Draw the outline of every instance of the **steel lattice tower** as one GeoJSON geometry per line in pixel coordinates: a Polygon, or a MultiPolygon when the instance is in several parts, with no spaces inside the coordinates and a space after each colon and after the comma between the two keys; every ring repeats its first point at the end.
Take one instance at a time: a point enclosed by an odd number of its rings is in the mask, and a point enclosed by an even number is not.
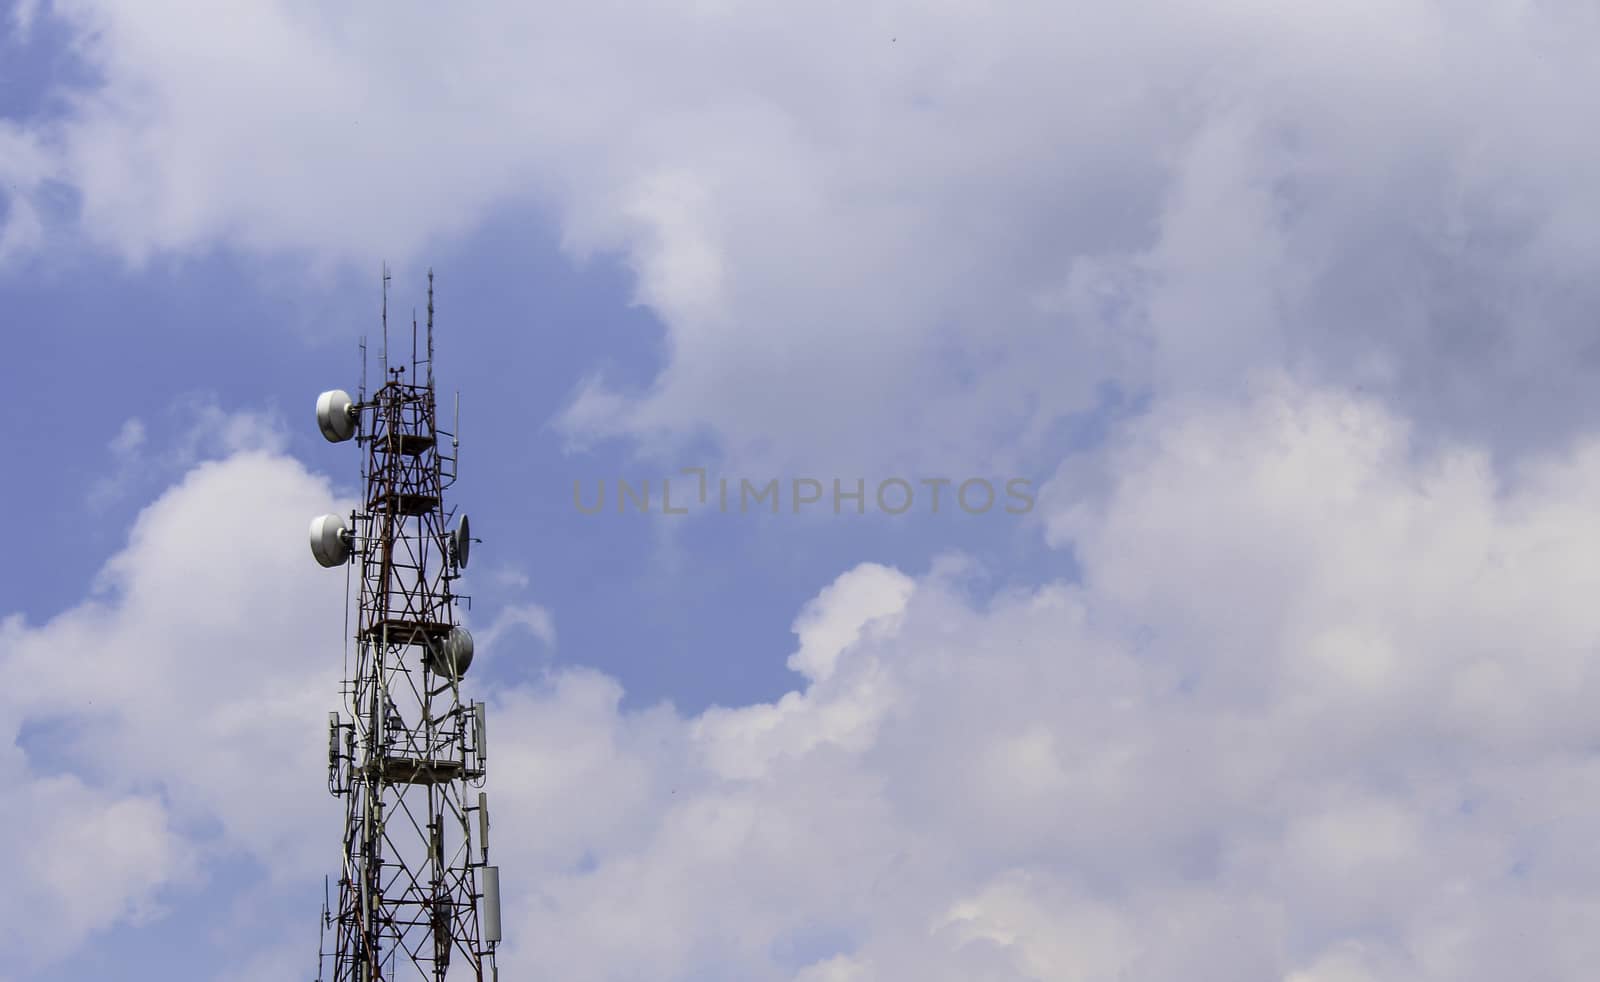
{"type": "Polygon", "coordinates": [[[488,865],[488,810],[482,787],[486,772],[484,704],[464,701],[460,682],[472,659],[472,637],[457,623],[455,583],[463,573],[472,541],[468,521],[444,505],[444,492],[456,481],[458,436],[440,428],[433,379],[433,277],[429,272],[426,347],[419,353],[414,319],[410,366],[388,363],[387,271],[384,275],[382,382],[368,396],[364,342],[361,386],[355,401],[342,391],[327,392],[318,400],[318,424],[330,442],[354,438],[362,453],[363,499],[346,524],[340,515],[323,516],[312,523],[312,552],[324,566],[347,565],[359,582],[353,665],[347,652],[342,711],[330,714],[328,788],[346,804],[336,906],[324,902],[323,929],[333,931],[333,950],[319,949],[319,977],[331,957],[333,982],[411,979],[498,979],[493,954],[500,938],[498,868],[488,865]]]}

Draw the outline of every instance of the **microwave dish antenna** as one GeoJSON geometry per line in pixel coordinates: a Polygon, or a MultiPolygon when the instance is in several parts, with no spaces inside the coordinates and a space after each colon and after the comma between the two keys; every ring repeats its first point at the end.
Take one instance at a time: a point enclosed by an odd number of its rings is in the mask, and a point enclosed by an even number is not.
{"type": "Polygon", "coordinates": [[[329,442],[336,443],[348,441],[357,434],[359,415],[351,396],[343,390],[334,389],[324,392],[319,396],[316,406],[317,423],[322,434],[329,442]]]}
{"type": "Polygon", "coordinates": [[[313,519],[310,526],[310,547],[316,561],[324,567],[331,568],[343,565],[350,557],[353,537],[343,518],[336,514],[327,514],[313,519]]]}

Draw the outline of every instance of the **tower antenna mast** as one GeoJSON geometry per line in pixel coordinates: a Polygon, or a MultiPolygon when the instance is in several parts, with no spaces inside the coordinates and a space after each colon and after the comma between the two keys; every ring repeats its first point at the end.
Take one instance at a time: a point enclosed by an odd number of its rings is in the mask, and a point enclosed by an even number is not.
{"type": "Polygon", "coordinates": [[[498,867],[489,865],[486,778],[485,704],[462,699],[462,680],[473,659],[473,638],[458,622],[456,584],[465,570],[473,541],[467,517],[446,509],[443,498],[455,472],[455,451],[441,449],[432,368],[432,273],[429,282],[426,378],[420,378],[414,333],[410,379],[403,364],[390,368],[387,326],[388,268],[384,269],[382,379],[369,398],[363,381],[359,403],[342,390],[325,391],[316,403],[319,428],[331,443],[353,440],[361,451],[363,499],[348,516],[324,515],[311,522],[312,555],[326,568],[354,564],[360,585],[357,603],[356,658],[341,686],[344,705],[329,718],[328,789],[345,803],[337,903],[323,918],[333,929],[332,950],[319,950],[319,977],[331,961],[331,982],[385,982],[402,979],[498,981],[495,953],[501,938],[498,867]]]}

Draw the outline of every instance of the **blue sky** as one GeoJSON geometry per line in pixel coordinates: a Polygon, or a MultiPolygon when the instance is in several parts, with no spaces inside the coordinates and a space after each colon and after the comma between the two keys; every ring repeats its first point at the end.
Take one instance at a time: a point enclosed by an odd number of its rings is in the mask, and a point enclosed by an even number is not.
{"type": "Polygon", "coordinates": [[[9,552],[0,615],[3,846],[15,887],[0,903],[0,979],[193,978],[310,977],[321,876],[336,863],[338,817],[317,759],[340,662],[343,584],[306,554],[304,524],[353,493],[357,459],[314,429],[316,393],[358,384],[357,341],[376,345],[382,264],[397,338],[435,270],[439,386],[462,392],[462,473],[453,495],[482,538],[466,583],[482,654],[469,680],[492,708],[496,853],[507,883],[507,974],[584,980],[1259,979],[1281,982],[1578,977],[1595,956],[1597,746],[1592,484],[1600,476],[1595,167],[1596,17],[1580,5],[1357,3],[1316,10],[1233,4],[792,7],[665,0],[632,8],[487,3],[448,17],[424,6],[59,2],[0,4],[0,379],[9,552]],[[788,510],[795,479],[1027,479],[1036,504],[1025,516],[917,504],[904,516],[788,510]],[[580,514],[572,485],[661,479],[691,468],[785,487],[784,514],[580,514]]]}
{"type": "MultiPolygon", "coordinates": [[[[627,682],[631,700],[670,700],[688,710],[782,695],[792,680],[779,662],[697,656],[708,649],[782,650],[794,610],[836,571],[868,555],[922,567],[943,549],[964,548],[994,561],[1002,580],[1038,569],[1070,568],[1015,517],[919,509],[891,523],[731,514],[685,519],[677,567],[658,540],[666,515],[615,514],[616,480],[659,482],[695,465],[727,477],[710,454],[692,452],[665,462],[642,460],[616,442],[572,453],[552,426],[583,376],[598,367],[643,389],[660,366],[663,328],[647,311],[629,303],[629,277],[613,259],[574,264],[550,240],[547,217],[527,213],[503,218],[437,255],[439,380],[464,394],[465,459],[458,499],[490,542],[486,564],[514,567],[528,577],[527,595],[584,616],[563,615],[564,645],[627,682]],[[573,504],[574,481],[581,481],[588,501],[603,480],[612,494],[606,515],[586,517],[573,504]]],[[[59,549],[62,558],[12,586],[18,610],[40,621],[77,598],[140,508],[176,475],[158,459],[197,424],[196,404],[263,412],[282,425],[291,453],[347,484],[356,478],[349,448],[325,447],[303,405],[325,386],[356,387],[359,339],[366,334],[376,365],[380,277],[349,271],[332,282],[292,282],[284,269],[259,277],[234,258],[165,260],[135,275],[108,257],[86,257],[54,269],[22,264],[8,275],[7,294],[17,318],[14,393],[50,381],[93,398],[62,397],[47,421],[20,412],[7,418],[7,438],[24,460],[61,460],[43,468],[16,507],[79,499],[83,509],[48,509],[20,530],[28,551],[59,549]],[[146,443],[136,468],[124,475],[109,448],[129,418],[142,421],[146,443]],[[115,494],[94,493],[107,479],[116,481],[115,494]]],[[[409,344],[409,311],[425,304],[425,278],[412,275],[410,284],[391,280],[395,342],[409,344]]],[[[529,650],[520,671],[536,672],[550,664],[554,651],[529,650]]],[[[797,474],[754,472],[756,484],[797,474]]],[[[678,503],[695,479],[682,477],[678,503]]]]}

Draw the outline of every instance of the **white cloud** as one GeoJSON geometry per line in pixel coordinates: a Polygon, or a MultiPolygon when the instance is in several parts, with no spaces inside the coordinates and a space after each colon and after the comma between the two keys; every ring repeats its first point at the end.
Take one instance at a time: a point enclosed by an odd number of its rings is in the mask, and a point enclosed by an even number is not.
{"type": "Polygon", "coordinates": [[[32,772],[20,751],[8,739],[0,754],[0,772],[9,790],[0,800],[0,828],[5,831],[0,858],[7,871],[7,887],[0,899],[0,915],[7,927],[0,935],[0,951],[12,966],[30,970],[82,943],[93,931],[117,920],[157,916],[161,889],[190,883],[197,871],[158,796],[94,789],[72,775],[48,775],[32,772]]]}
{"type": "Polygon", "coordinates": [[[1057,517],[1084,562],[1085,584],[1044,586],[973,606],[954,566],[912,582],[871,564],[841,576],[796,621],[804,660],[832,668],[774,704],[710,710],[698,717],[617,714],[617,690],[581,672],[497,702],[500,751],[539,779],[496,777],[497,821],[497,852],[515,899],[505,965],[582,979],[663,978],[827,979],[1499,979],[1509,974],[1577,978],[1599,950],[1570,924],[1600,903],[1589,874],[1600,858],[1586,831],[1600,814],[1600,758],[1594,757],[1592,565],[1600,524],[1579,514],[1600,470],[1600,446],[1588,442],[1497,483],[1480,448],[1423,448],[1377,403],[1279,381],[1240,404],[1194,401],[1158,414],[1129,435],[1097,500],[1057,517]],[[868,633],[850,628],[889,610],[892,625],[868,633]]]}
{"type": "Polygon", "coordinates": [[[321,9],[288,2],[254,4],[247,14],[189,1],[139,7],[75,0],[52,8],[80,30],[83,54],[105,84],[76,94],[67,119],[9,131],[23,177],[9,233],[19,244],[35,238],[30,200],[50,172],[81,192],[84,233],[133,258],[217,245],[368,266],[380,252],[410,260],[510,205],[547,206],[574,254],[614,250],[637,270],[637,297],[666,321],[669,366],[647,391],[615,391],[592,379],[565,419],[575,442],[620,432],[659,448],[710,431],[734,461],[760,471],[1014,468],[1052,454],[1053,423],[1095,404],[1095,384],[1226,387],[1253,367],[1285,363],[1378,392],[1423,420],[1506,447],[1560,438],[1596,420],[1589,312],[1598,300],[1587,272],[1600,212],[1591,176],[1600,148],[1575,121],[1595,115],[1600,71],[1589,57],[1600,23],[1567,5],[1366,0],[1331,11],[1251,3],[1214,6],[1027,3],[994,8],[883,1],[844,7],[654,3],[630,7],[626,19],[585,5],[484,4],[446,18],[422,3],[321,9]]]}
{"type": "Polygon", "coordinates": [[[273,877],[311,877],[330,854],[311,833],[336,817],[315,776],[325,764],[325,713],[336,703],[343,585],[337,575],[317,576],[304,541],[305,516],[328,510],[333,498],[326,483],[288,459],[261,451],[247,451],[200,465],[138,516],[125,549],[105,564],[91,598],[37,626],[12,616],[0,631],[0,666],[12,681],[0,696],[7,743],[30,726],[44,726],[24,748],[66,772],[58,777],[34,772],[26,760],[6,769],[22,787],[0,824],[24,851],[11,884],[31,913],[54,923],[7,940],[5,947],[38,956],[151,906],[161,893],[221,855],[242,853],[261,861],[273,877]]]}
{"type": "Polygon", "coordinates": [[[25,39],[31,30],[39,8],[39,0],[19,0],[12,8],[12,23],[19,37],[25,39]]]}
{"type": "Polygon", "coordinates": [[[525,589],[531,581],[526,570],[520,566],[512,564],[502,564],[490,571],[490,578],[497,587],[509,591],[517,591],[525,589]]]}
{"type": "MultiPolygon", "coordinates": [[[[912,581],[897,571],[874,565],[864,565],[844,575],[808,604],[794,624],[794,630],[800,640],[800,648],[789,660],[789,667],[804,675],[812,682],[822,682],[832,675],[838,655],[862,637],[863,632],[901,613],[913,589],[912,581]]],[[[891,625],[879,629],[893,630],[891,625]]]]}
{"type": "Polygon", "coordinates": [[[88,492],[87,501],[91,509],[98,510],[122,495],[131,479],[145,470],[144,450],[147,438],[147,431],[144,422],[136,417],[126,420],[116,435],[106,446],[112,457],[113,473],[95,482],[88,492]]]}
{"type": "Polygon", "coordinates": [[[143,422],[137,418],[129,418],[123,425],[118,434],[108,445],[114,456],[120,459],[136,454],[144,445],[147,434],[143,422]]]}
{"type": "Polygon", "coordinates": [[[874,564],[864,564],[840,576],[803,609],[793,626],[801,647],[788,659],[788,666],[807,678],[808,690],[791,692],[773,704],[710,709],[690,724],[690,737],[711,772],[727,780],[768,777],[783,759],[804,756],[824,745],[856,750],[870,744],[880,721],[893,696],[875,662],[854,663],[848,678],[833,681],[840,657],[859,644],[894,635],[914,587],[913,580],[895,570],[874,564]]]}
{"type": "MultiPolygon", "coordinates": [[[[535,639],[548,648],[555,645],[556,637],[553,619],[548,610],[537,604],[509,605],[502,608],[478,641],[482,648],[489,650],[496,648],[499,642],[511,632],[520,628],[533,635],[535,639]]],[[[525,575],[522,584],[526,585],[525,575]]]]}
{"type": "MultiPolygon", "coordinates": [[[[36,249],[44,240],[44,224],[34,199],[46,180],[52,176],[53,160],[37,135],[6,119],[0,119],[0,264],[26,251],[36,249]]],[[[28,5],[24,4],[13,13],[19,33],[25,33],[31,16],[28,5]]]]}
{"type": "MultiPolygon", "coordinates": [[[[915,579],[870,563],[840,575],[794,621],[804,687],[771,704],[715,708],[687,719],[666,706],[624,713],[617,682],[581,668],[550,673],[538,684],[490,690],[493,854],[505,872],[508,972],[545,971],[578,981],[637,977],[805,980],[1029,978],[1268,979],[1577,977],[1600,951],[1580,925],[1600,907],[1592,829],[1600,813],[1600,760],[1593,755],[1594,553],[1600,534],[1586,495],[1600,476],[1600,444],[1582,443],[1497,481],[1481,448],[1423,447],[1378,403],[1277,380],[1241,402],[1177,401],[1123,435],[1082,505],[1047,497],[1052,534],[1078,551],[1085,579],[973,600],[956,561],[915,579]]],[[[67,852],[110,872],[103,897],[23,946],[22,957],[43,958],[106,924],[184,902],[184,883],[207,870],[220,845],[272,860],[275,878],[315,880],[338,818],[320,793],[320,723],[334,693],[339,592],[306,561],[300,519],[329,505],[326,484],[270,453],[246,452],[200,466],[144,513],[94,598],[41,626],[8,620],[0,642],[6,720],[68,720],[49,753],[70,774],[47,778],[13,755],[23,819],[94,849],[67,852]]],[[[17,890],[45,912],[75,891],[82,871],[32,862],[17,890]]],[[[287,958],[282,925],[253,957],[264,968],[287,958]]]]}

